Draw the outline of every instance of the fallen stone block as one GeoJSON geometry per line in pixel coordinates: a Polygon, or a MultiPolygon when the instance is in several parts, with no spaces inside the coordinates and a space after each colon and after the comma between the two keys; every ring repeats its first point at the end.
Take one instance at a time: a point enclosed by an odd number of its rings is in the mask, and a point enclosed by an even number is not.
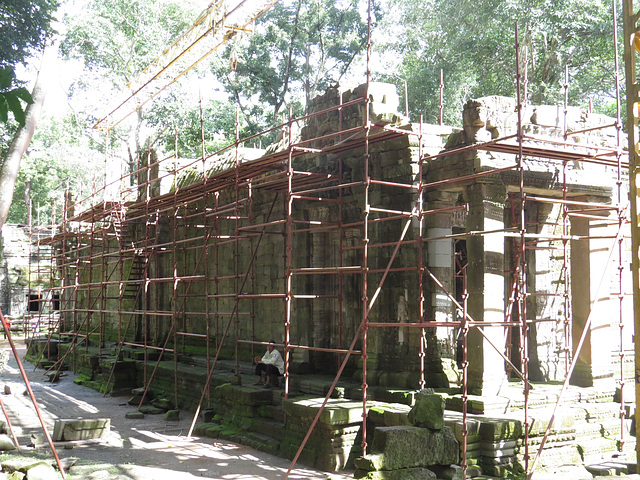
{"type": "Polygon", "coordinates": [[[46,463],[42,462],[31,466],[26,470],[26,480],[57,480],[59,476],[56,470],[50,465],[46,463]]]}
{"type": "Polygon", "coordinates": [[[178,410],[170,410],[166,412],[164,417],[165,421],[179,421],[179,415],[180,411],[178,410]]]}
{"type": "Polygon", "coordinates": [[[125,418],[130,419],[144,419],[145,415],[141,412],[136,411],[134,412],[128,412],[126,413],[125,418]]]}
{"type": "Polygon", "coordinates": [[[0,434],[0,451],[11,451],[16,449],[16,447],[14,443],[12,438],[8,435],[4,434],[0,434]]]}
{"type": "Polygon", "coordinates": [[[53,441],[73,441],[100,438],[106,436],[110,430],[110,419],[101,418],[103,419],[58,419],[54,421],[53,441]]]}
{"type": "Polygon", "coordinates": [[[599,465],[589,465],[585,466],[587,471],[594,476],[618,476],[617,470],[614,466],[605,464],[599,465]]]}
{"type": "Polygon", "coordinates": [[[382,463],[379,469],[392,470],[415,467],[428,467],[432,465],[449,465],[458,463],[459,455],[459,445],[450,428],[446,427],[439,431],[423,428],[408,426],[397,426],[395,427],[380,427],[375,430],[372,446],[372,452],[383,454],[382,463]],[[430,448],[425,448],[426,444],[430,448]]]}
{"type": "Polygon", "coordinates": [[[455,465],[435,465],[428,468],[435,473],[438,479],[445,480],[463,480],[463,471],[461,466],[455,465]]]}
{"type": "Polygon", "coordinates": [[[489,418],[486,417],[482,419],[479,431],[480,438],[486,441],[495,442],[503,440],[518,439],[522,437],[522,424],[518,419],[500,418],[489,418]]]}
{"type": "Polygon", "coordinates": [[[368,480],[437,480],[437,475],[430,470],[425,468],[407,468],[398,470],[369,472],[362,470],[356,470],[353,477],[357,479],[364,478],[368,480]]]}
{"type": "Polygon", "coordinates": [[[135,388],[131,390],[131,394],[134,396],[141,396],[145,394],[145,390],[147,392],[146,395],[147,397],[151,397],[152,395],[150,391],[149,391],[144,387],[138,387],[140,388],[135,388]]]}
{"type": "Polygon", "coordinates": [[[169,410],[168,412],[164,414],[164,418],[166,422],[176,422],[181,419],[180,418],[180,410],[169,410]]]}
{"type": "Polygon", "coordinates": [[[444,426],[444,420],[445,400],[439,395],[431,393],[420,392],[415,399],[415,403],[408,415],[408,419],[410,423],[416,426],[429,428],[435,430],[441,430],[444,426]]]}
{"type": "Polygon", "coordinates": [[[142,406],[139,410],[140,412],[144,414],[157,415],[165,413],[166,412],[162,409],[151,406],[142,406]]]}
{"type": "Polygon", "coordinates": [[[158,408],[162,409],[166,411],[174,409],[175,407],[172,401],[168,399],[164,398],[156,398],[151,401],[151,405],[157,408],[158,408]]]}
{"type": "Polygon", "coordinates": [[[369,471],[375,471],[381,469],[383,462],[383,454],[369,454],[369,455],[361,457],[356,458],[354,462],[355,468],[360,470],[369,471]]]}

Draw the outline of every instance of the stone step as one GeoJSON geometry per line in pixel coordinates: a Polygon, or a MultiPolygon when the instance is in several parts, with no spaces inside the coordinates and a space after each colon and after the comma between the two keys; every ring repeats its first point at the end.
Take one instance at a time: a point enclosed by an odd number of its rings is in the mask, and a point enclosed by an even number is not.
{"type": "Polygon", "coordinates": [[[280,451],[281,441],[273,438],[273,437],[255,432],[248,432],[244,438],[242,439],[242,443],[247,445],[257,450],[265,452],[275,455],[280,451]]]}
{"type": "Polygon", "coordinates": [[[285,434],[285,427],[283,422],[279,422],[275,420],[262,418],[257,418],[252,421],[252,432],[254,431],[259,434],[264,435],[277,440],[281,442],[285,434]]]}
{"type": "Polygon", "coordinates": [[[617,441],[598,438],[599,439],[583,440],[577,440],[578,448],[585,464],[597,464],[617,452],[617,441]]]}

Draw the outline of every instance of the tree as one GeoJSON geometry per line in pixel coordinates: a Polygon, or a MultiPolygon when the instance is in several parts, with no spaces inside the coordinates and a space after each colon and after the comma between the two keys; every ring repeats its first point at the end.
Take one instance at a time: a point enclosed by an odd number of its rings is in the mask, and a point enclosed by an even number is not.
{"type": "Polygon", "coordinates": [[[15,119],[20,125],[24,125],[24,111],[22,101],[28,104],[32,102],[31,95],[16,79],[14,66],[23,62],[34,52],[42,49],[49,33],[53,12],[57,9],[58,3],[54,0],[39,0],[35,1],[17,0],[4,0],[0,6],[0,123],[6,124],[9,120],[8,111],[12,112],[15,119]]]}
{"type": "MultiPolygon", "coordinates": [[[[114,0],[107,2],[100,0],[89,0],[83,9],[65,17],[68,33],[62,43],[62,51],[66,58],[77,58],[83,61],[87,71],[84,76],[77,81],[71,94],[81,96],[88,89],[101,92],[101,98],[95,98],[91,105],[86,101],[87,110],[77,113],[85,118],[88,126],[93,125],[96,120],[107,113],[105,106],[112,102],[140,72],[160,54],[196,17],[196,13],[189,8],[190,3],[173,0],[146,1],[142,0],[114,0]]],[[[132,126],[124,126],[117,128],[114,134],[124,139],[132,137],[129,143],[129,157],[134,158],[136,152],[143,148],[140,132],[143,126],[144,112],[140,108],[132,126]]]]}
{"type": "Polygon", "coordinates": [[[92,192],[96,185],[102,185],[105,166],[104,145],[93,145],[93,138],[85,133],[84,125],[79,125],[72,113],[59,118],[46,117],[42,119],[32,140],[27,154],[23,156],[15,187],[12,204],[7,221],[13,223],[27,223],[27,205],[25,201],[25,191],[28,185],[34,208],[34,217],[39,217],[40,224],[46,225],[55,220],[52,216],[55,203],[57,215],[61,212],[64,205],[64,191],[72,191],[76,199],[80,199],[92,192]]]}
{"type": "Polygon", "coordinates": [[[359,1],[336,2],[332,0],[282,0],[258,20],[254,33],[244,42],[233,42],[229,44],[213,68],[214,73],[239,106],[251,132],[255,133],[278,121],[287,104],[293,105],[295,114],[303,113],[312,97],[325,90],[328,85],[336,84],[342,81],[356,57],[365,50],[367,35],[367,26],[359,11],[359,1]],[[235,70],[229,70],[229,60],[235,64],[235,70]]]}
{"type": "MultiPolygon", "coordinates": [[[[176,134],[177,138],[178,157],[199,157],[203,154],[202,145],[204,130],[204,156],[210,155],[224,146],[234,142],[235,136],[236,108],[230,103],[217,100],[202,100],[181,90],[169,92],[147,110],[146,123],[156,131],[160,145],[168,152],[173,152],[176,147],[176,134]]],[[[247,130],[241,130],[241,137],[247,135],[247,130]]]]}
{"type": "MultiPolygon", "coordinates": [[[[445,117],[448,122],[458,121],[461,104],[471,97],[515,94],[515,24],[518,23],[522,59],[528,62],[529,100],[535,103],[556,103],[562,100],[565,65],[569,70],[571,103],[585,102],[590,94],[604,103],[610,100],[613,89],[613,59],[611,3],[598,0],[566,0],[558,2],[543,2],[539,0],[511,0],[468,2],[460,0],[436,0],[428,2],[413,0],[390,0],[398,15],[394,24],[388,23],[379,38],[388,40],[381,46],[389,57],[401,59],[391,69],[408,81],[410,109],[414,115],[423,114],[428,121],[436,122],[438,118],[440,70],[444,71],[445,89],[445,117]],[[391,30],[399,27],[402,32],[390,35],[391,30]]],[[[398,81],[381,69],[376,74],[381,79],[398,81]]]]}
{"type": "Polygon", "coordinates": [[[25,113],[22,106],[21,100],[28,104],[33,103],[33,98],[25,87],[15,87],[15,73],[11,67],[0,67],[0,122],[6,124],[9,120],[8,113],[9,109],[13,114],[14,118],[20,126],[24,126],[25,122],[25,113]]]}
{"type": "Polygon", "coordinates": [[[24,125],[19,127],[15,134],[0,170],[0,231],[6,221],[12,201],[14,189],[22,157],[28,148],[34,133],[46,95],[46,84],[43,80],[42,74],[49,68],[52,60],[56,56],[57,48],[49,47],[43,53],[42,64],[32,92],[33,102],[26,107],[24,125]]]}
{"type": "MultiPolygon", "coordinates": [[[[21,86],[16,84],[14,66],[22,62],[37,49],[43,47],[50,30],[53,12],[57,7],[57,2],[53,0],[26,1],[22,0],[6,0],[0,7],[0,122],[7,124],[9,120],[7,113],[10,109],[19,125],[9,146],[0,171],[0,230],[5,223],[10,207],[17,175],[22,157],[28,147],[35,130],[46,92],[40,74],[31,95],[21,86]],[[23,113],[21,100],[29,104],[23,113]]],[[[43,65],[45,60],[49,56],[43,53],[43,65]]]]}
{"type": "Polygon", "coordinates": [[[35,51],[41,50],[50,31],[50,26],[52,19],[52,15],[58,7],[58,2],[54,0],[37,0],[33,1],[21,0],[4,0],[0,6],[0,67],[12,67],[23,62],[35,51]]]}

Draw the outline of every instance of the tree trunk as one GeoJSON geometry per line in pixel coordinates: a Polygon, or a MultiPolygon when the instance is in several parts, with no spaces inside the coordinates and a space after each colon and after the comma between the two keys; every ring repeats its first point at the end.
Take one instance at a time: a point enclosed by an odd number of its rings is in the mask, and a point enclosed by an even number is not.
{"type": "Polygon", "coordinates": [[[27,106],[25,113],[25,125],[18,129],[12,141],[5,159],[0,170],[0,232],[5,222],[12,202],[13,194],[22,156],[26,152],[35,131],[36,125],[39,119],[46,94],[46,82],[43,74],[49,62],[57,56],[57,46],[49,45],[44,49],[39,72],[32,93],[33,103],[27,106]]]}

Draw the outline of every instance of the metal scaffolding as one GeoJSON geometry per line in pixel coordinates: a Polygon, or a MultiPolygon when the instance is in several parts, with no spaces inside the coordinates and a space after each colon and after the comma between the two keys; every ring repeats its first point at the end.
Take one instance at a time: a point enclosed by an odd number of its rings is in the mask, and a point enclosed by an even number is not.
{"type": "MultiPolygon", "coordinates": [[[[596,238],[570,233],[570,218],[609,219],[618,227],[609,253],[618,265],[620,389],[625,386],[624,355],[624,243],[630,214],[623,187],[628,168],[637,169],[637,149],[627,161],[623,150],[619,104],[615,123],[596,128],[616,128],[617,147],[570,143],[569,137],[583,132],[570,132],[566,128],[568,77],[565,81],[564,141],[524,133],[522,113],[526,99],[526,62],[521,59],[516,25],[516,74],[517,132],[496,139],[430,155],[424,154],[422,120],[416,132],[387,125],[371,118],[369,57],[372,43],[367,42],[367,78],[363,95],[332,107],[289,120],[261,134],[240,140],[237,125],[235,142],[212,155],[201,158],[173,169],[164,167],[181,162],[177,152],[157,160],[149,147],[138,169],[76,201],[71,201],[56,215],[48,237],[38,236],[36,247],[55,248],[49,269],[51,280],[44,299],[59,293],[59,334],[72,337],[69,354],[74,360],[79,350],[96,343],[102,353],[106,340],[116,338],[116,351],[132,347],[143,351],[145,388],[150,386],[162,359],[170,353],[174,363],[174,383],[178,385],[178,363],[186,345],[197,341],[204,349],[208,375],[190,429],[190,436],[209,392],[211,378],[224,350],[239,350],[265,344],[256,337],[261,309],[282,311],[285,397],[290,388],[292,352],[305,350],[333,354],[336,375],[321,407],[326,405],[352,355],[360,355],[362,376],[362,450],[367,453],[368,336],[371,329],[408,328],[419,333],[420,389],[425,386],[426,329],[444,328],[459,332],[461,349],[462,469],[467,469],[468,353],[469,331],[476,330],[522,381],[524,404],[524,464],[529,478],[535,470],[555,417],[555,410],[541,444],[534,453],[529,443],[529,330],[534,323],[552,321],[562,325],[565,380],[555,408],[560,405],[591,322],[590,313],[579,336],[572,335],[569,263],[571,240],[596,238]],[[467,204],[444,208],[425,208],[425,194],[506,172],[516,173],[518,184],[509,197],[513,226],[500,231],[470,231],[445,237],[451,242],[498,233],[512,238],[513,257],[503,322],[475,321],[469,313],[465,257],[456,257],[462,292],[458,299],[428,267],[423,251],[429,242],[444,239],[426,236],[425,218],[467,209],[467,204]],[[561,258],[562,290],[556,294],[563,303],[560,317],[542,320],[527,312],[528,300],[551,293],[530,290],[528,254],[539,249],[555,250],[561,258]],[[392,182],[378,176],[370,161],[370,146],[409,136],[417,139],[419,162],[414,182],[392,182]],[[371,316],[391,273],[408,273],[416,283],[415,310],[418,316],[408,323],[372,321],[371,316]],[[334,304],[337,315],[328,329],[337,342],[330,348],[295,343],[291,334],[295,305],[328,302],[334,304]],[[495,152],[512,157],[512,164],[478,173],[425,183],[423,174],[429,162],[467,151],[495,152]],[[573,200],[568,196],[567,172],[585,163],[616,168],[616,187],[612,204],[573,200]],[[282,239],[282,281],[270,291],[257,288],[256,264],[262,240],[273,235],[282,239]],[[525,185],[526,158],[558,165],[562,173],[561,199],[532,194],[525,185]],[[295,260],[299,236],[321,233],[336,235],[339,247],[330,265],[299,265],[295,260]],[[533,233],[527,211],[531,203],[560,205],[559,233],[552,235],[533,233]],[[426,282],[432,282],[460,313],[459,319],[443,322],[425,316],[426,282]],[[295,127],[317,116],[337,115],[340,128],[305,141],[294,138],[295,127]],[[344,321],[344,283],[356,277],[361,289],[359,324],[350,330],[344,321]],[[372,195],[372,188],[400,190],[411,194],[415,203],[409,212],[393,209],[372,195]],[[281,132],[280,149],[251,160],[243,159],[247,145],[274,132],[281,132]],[[335,290],[296,291],[296,278],[330,276],[335,290]],[[318,203],[335,213],[335,221],[299,218],[296,207],[318,203]],[[346,178],[342,155],[358,149],[363,152],[359,174],[346,178]],[[354,220],[343,211],[345,195],[354,190],[361,192],[360,219],[354,220]],[[337,159],[337,170],[303,169],[298,161],[329,156],[337,159]],[[342,114],[352,106],[365,112],[360,125],[343,129],[342,114]],[[508,337],[506,352],[492,343],[486,331],[501,328],[508,337]],[[415,266],[395,266],[400,249],[415,248],[415,266]],[[394,242],[383,242],[371,231],[392,224],[398,233],[394,242]],[[373,249],[389,250],[386,266],[370,264],[373,249]],[[256,196],[271,195],[267,213],[255,211],[256,196]],[[181,183],[189,172],[197,171],[200,179],[190,184],[181,183]],[[227,158],[225,168],[211,169],[213,158],[227,158]],[[161,298],[163,285],[172,285],[173,298],[161,298]],[[511,348],[518,347],[519,365],[514,365],[511,348]],[[122,198],[110,198],[107,192],[118,188],[122,198]],[[233,258],[223,258],[221,253],[233,251],[233,258]],[[172,188],[164,194],[160,187],[169,184],[172,188]],[[414,238],[406,236],[415,223],[414,238]]],[[[629,125],[638,120],[634,115],[638,93],[631,54],[626,52],[629,125]]],[[[632,17],[632,0],[625,0],[625,31],[638,32],[632,17]]],[[[638,257],[633,254],[634,302],[638,326],[638,257]]],[[[633,251],[638,252],[637,214],[635,201],[631,203],[633,251]]],[[[622,394],[620,450],[625,449],[624,424],[627,414],[622,394]]],[[[293,468],[321,413],[320,409],[293,461],[293,468]]],[[[635,173],[631,173],[631,198],[635,199],[635,173]]],[[[629,129],[629,143],[636,146],[635,129],[629,129]]],[[[616,52],[616,92],[619,99],[616,52]]]]}

